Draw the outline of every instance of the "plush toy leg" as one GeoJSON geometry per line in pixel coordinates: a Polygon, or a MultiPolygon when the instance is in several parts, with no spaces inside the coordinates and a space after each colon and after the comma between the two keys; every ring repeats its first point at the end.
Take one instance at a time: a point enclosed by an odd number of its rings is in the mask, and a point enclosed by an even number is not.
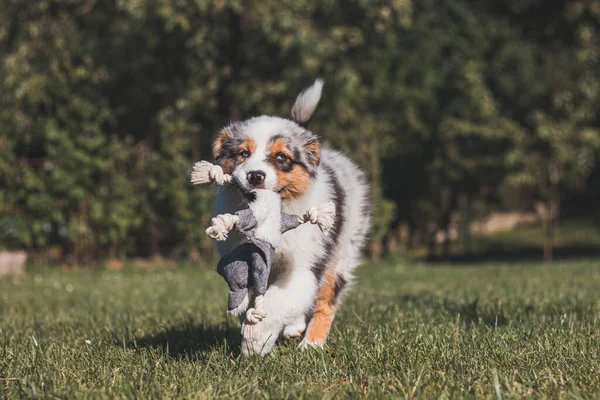
{"type": "Polygon", "coordinates": [[[242,353],[247,356],[252,355],[259,355],[263,356],[270,352],[274,347],[281,328],[274,329],[272,323],[276,321],[265,320],[267,314],[264,305],[264,296],[257,296],[254,303],[254,307],[249,309],[246,313],[246,318],[242,324],[242,353]]]}
{"type": "Polygon", "coordinates": [[[248,308],[249,302],[249,296],[247,292],[241,304],[235,308],[227,311],[227,313],[234,316],[238,316],[244,314],[248,308]]]}
{"type": "Polygon", "coordinates": [[[254,303],[254,307],[247,310],[246,315],[246,319],[242,326],[242,333],[243,337],[252,340],[256,340],[260,336],[261,332],[261,322],[266,316],[266,312],[264,309],[264,296],[256,296],[254,303]]]}

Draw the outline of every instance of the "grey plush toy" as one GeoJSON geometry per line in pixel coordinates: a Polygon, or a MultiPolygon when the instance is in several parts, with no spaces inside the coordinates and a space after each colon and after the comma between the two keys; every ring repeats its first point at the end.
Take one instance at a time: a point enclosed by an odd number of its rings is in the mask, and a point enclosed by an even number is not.
{"type": "MultiPolygon", "coordinates": [[[[324,203],[320,208],[311,207],[301,216],[294,215],[281,212],[280,195],[270,190],[258,189],[250,193],[253,200],[249,202],[249,208],[230,214],[221,214],[212,219],[212,225],[205,231],[209,236],[217,240],[226,240],[229,232],[235,228],[246,237],[247,241],[232,250],[219,261],[217,271],[222,275],[229,286],[228,313],[235,315],[240,315],[246,312],[246,319],[242,329],[244,336],[249,337],[256,335],[256,324],[267,316],[263,306],[263,296],[267,289],[268,280],[276,248],[282,234],[307,222],[316,223],[324,233],[332,226],[335,213],[335,206],[333,202],[324,203]],[[251,294],[254,298],[254,307],[248,310],[251,294]]],[[[203,161],[196,164],[192,176],[193,184],[213,182],[223,184],[231,181],[230,175],[223,174],[221,168],[203,161]]]]}

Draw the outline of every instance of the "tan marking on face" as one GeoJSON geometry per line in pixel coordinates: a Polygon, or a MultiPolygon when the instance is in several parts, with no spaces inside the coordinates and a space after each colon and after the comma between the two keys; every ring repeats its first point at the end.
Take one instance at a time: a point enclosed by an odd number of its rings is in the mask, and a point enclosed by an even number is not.
{"type": "Polygon", "coordinates": [[[310,177],[307,171],[300,165],[292,163],[292,153],[289,149],[284,139],[279,139],[271,143],[267,150],[268,158],[273,163],[275,172],[277,176],[277,185],[274,190],[280,191],[282,200],[289,200],[297,198],[303,195],[308,189],[310,177]],[[279,162],[276,158],[279,153],[283,154],[287,157],[287,161],[283,162],[279,162]]]}
{"type": "Polygon", "coordinates": [[[229,133],[225,130],[222,131],[218,133],[213,141],[212,149],[213,151],[213,155],[215,159],[219,158],[222,154],[223,150],[223,146],[224,144],[230,137],[229,133]]]}
{"type": "Polygon", "coordinates": [[[256,150],[256,143],[253,137],[246,136],[243,141],[239,148],[240,151],[244,150],[248,150],[252,155],[256,150]]]}
{"type": "Polygon", "coordinates": [[[282,153],[286,155],[290,160],[291,158],[291,153],[287,146],[287,145],[284,139],[279,139],[269,144],[271,145],[268,149],[267,153],[269,157],[274,158],[278,153],[282,153]]]}
{"type": "Polygon", "coordinates": [[[232,159],[232,163],[234,161],[232,168],[232,173],[235,166],[239,165],[245,162],[246,158],[241,155],[241,151],[247,150],[250,152],[250,156],[255,152],[256,148],[256,143],[254,139],[250,137],[246,136],[241,144],[238,146],[236,154],[232,159]]]}
{"type": "MultiPolygon", "coordinates": [[[[256,149],[256,144],[254,139],[250,137],[245,137],[244,139],[237,148],[235,154],[234,154],[227,158],[220,160],[220,164],[224,172],[224,173],[231,174],[237,165],[241,164],[246,160],[240,153],[244,150],[248,150],[252,154],[256,149]]],[[[232,139],[225,131],[225,138],[221,140],[221,135],[219,135],[213,144],[213,151],[215,154],[215,158],[223,154],[223,148],[226,147],[226,141],[232,139]],[[219,152],[215,149],[218,148],[219,152]]]]}
{"type": "Polygon", "coordinates": [[[213,142],[212,149],[215,160],[218,160],[219,165],[223,168],[224,173],[231,174],[233,170],[234,166],[234,160],[230,158],[224,159],[220,158],[223,154],[226,142],[232,138],[229,132],[224,130],[217,134],[213,142]]]}

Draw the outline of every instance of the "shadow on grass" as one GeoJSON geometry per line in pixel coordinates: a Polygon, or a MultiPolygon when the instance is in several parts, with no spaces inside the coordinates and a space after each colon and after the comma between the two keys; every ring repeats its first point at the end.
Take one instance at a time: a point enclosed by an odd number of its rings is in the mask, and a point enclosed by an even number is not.
{"type": "MultiPolygon", "coordinates": [[[[238,327],[230,326],[223,324],[212,326],[188,324],[185,325],[173,326],[162,332],[145,336],[141,338],[129,340],[126,344],[126,347],[132,349],[144,349],[151,348],[159,350],[173,357],[192,359],[199,354],[221,347],[228,353],[234,356],[239,355],[240,330],[238,327]]],[[[122,341],[118,346],[123,346],[122,341]]]]}
{"type": "MultiPolygon", "coordinates": [[[[427,260],[430,264],[473,264],[505,262],[507,263],[528,262],[543,262],[543,251],[542,247],[533,245],[525,245],[518,243],[504,243],[485,246],[482,250],[477,250],[469,254],[455,254],[447,257],[427,260]]],[[[600,258],[600,244],[596,245],[590,244],[573,244],[571,245],[565,245],[555,248],[553,254],[554,261],[573,261],[584,259],[600,258]]]]}
{"type": "Polygon", "coordinates": [[[460,316],[459,322],[465,325],[469,329],[475,325],[484,325],[490,327],[500,327],[508,324],[509,320],[504,314],[503,310],[486,310],[478,307],[479,299],[469,302],[459,302],[445,298],[441,299],[428,292],[422,292],[415,294],[398,296],[399,302],[412,304],[415,308],[425,310],[431,310],[445,314],[453,321],[457,321],[459,314],[460,316]]]}

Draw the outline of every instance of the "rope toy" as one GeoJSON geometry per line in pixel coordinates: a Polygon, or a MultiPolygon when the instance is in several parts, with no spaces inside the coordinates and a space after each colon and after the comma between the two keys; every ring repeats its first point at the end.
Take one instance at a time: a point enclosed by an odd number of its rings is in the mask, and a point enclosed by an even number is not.
{"type": "Polygon", "coordinates": [[[309,208],[299,219],[301,224],[308,222],[318,225],[322,233],[326,233],[334,224],[336,208],[334,203],[330,201],[321,205],[319,208],[313,207],[309,208]]]}
{"type": "MultiPolygon", "coordinates": [[[[235,229],[246,236],[248,242],[238,246],[221,258],[217,266],[217,271],[229,285],[228,314],[245,317],[242,326],[242,335],[249,339],[257,339],[262,332],[260,323],[266,318],[267,314],[264,304],[264,298],[275,253],[281,234],[308,222],[319,227],[322,233],[326,233],[333,225],[335,220],[335,204],[331,202],[324,203],[319,207],[312,207],[300,216],[282,212],[280,194],[267,189],[258,189],[253,191],[255,199],[249,203],[249,208],[230,214],[221,214],[211,219],[211,225],[205,230],[208,236],[219,241],[227,240],[229,231],[235,229]],[[253,306],[249,308],[251,295],[253,299],[253,306]],[[250,289],[248,282],[252,282],[250,289]]],[[[193,166],[191,181],[194,185],[213,183],[220,185],[231,182],[232,176],[224,173],[222,168],[205,161],[200,161],[193,166]]]]}
{"type": "Polygon", "coordinates": [[[195,185],[215,182],[219,185],[223,185],[231,182],[232,176],[224,173],[223,169],[219,166],[206,161],[198,161],[193,167],[191,178],[191,183],[195,185]]]}

